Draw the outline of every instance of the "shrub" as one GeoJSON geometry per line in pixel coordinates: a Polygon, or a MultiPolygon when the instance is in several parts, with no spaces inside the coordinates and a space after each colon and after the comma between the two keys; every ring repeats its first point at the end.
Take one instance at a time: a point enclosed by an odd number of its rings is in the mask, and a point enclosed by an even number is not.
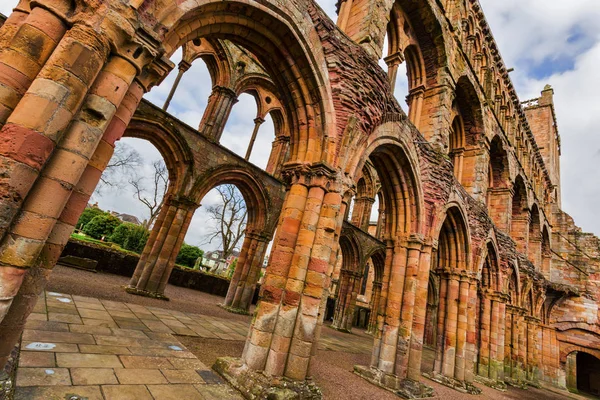
{"type": "Polygon", "coordinates": [[[96,216],[84,226],[83,231],[86,235],[96,239],[100,239],[103,237],[107,238],[111,236],[116,228],[121,224],[121,221],[116,217],[107,213],[105,213],[96,216]]]}
{"type": "Polygon", "coordinates": [[[141,253],[147,241],[150,232],[142,226],[141,226],[126,222],[119,225],[114,231],[109,240],[112,242],[117,244],[126,250],[132,251],[137,253],[141,253]]]}
{"type": "Polygon", "coordinates": [[[190,268],[193,268],[197,259],[202,256],[204,252],[196,246],[192,246],[185,243],[183,243],[176,259],[176,263],[190,268]]]}
{"type": "Polygon", "coordinates": [[[82,229],[95,217],[106,213],[102,210],[96,207],[88,207],[83,211],[78,220],[76,228],[81,229],[82,229]]]}

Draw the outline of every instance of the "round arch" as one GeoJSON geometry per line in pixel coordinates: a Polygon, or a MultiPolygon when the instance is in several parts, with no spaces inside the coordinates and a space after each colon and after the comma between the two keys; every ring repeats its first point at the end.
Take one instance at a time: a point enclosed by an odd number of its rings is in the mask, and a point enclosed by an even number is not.
{"type": "Polygon", "coordinates": [[[242,195],[244,199],[248,213],[247,225],[249,229],[255,229],[260,231],[271,232],[274,230],[274,223],[277,219],[269,219],[269,213],[271,202],[267,190],[257,178],[248,171],[237,166],[223,165],[205,172],[197,178],[194,187],[191,192],[191,197],[199,204],[206,194],[212,189],[217,186],[225,184],[232,184],[236,186],[242,195]]]}
{"type": "Polygon", "coordinates": [[[189,0],[172,6],[150,11],[159,22],[160,30],[167,56],[171,54],[184,43],[197,38],[208,38],[226,39],[247,49],[255,56],[274,80],[275,86],[281,90],[281,103],[289,105],[288,114],[291,136],[291,160],[306,162],[322,160],[326,144],[326,137],[336,137],[333,131],[335,124],[328,118],[334,118],[333,105],[326,72],[323,68],[323,54],[308,37],[309,33],[315,29],[297,14],[297,10],[275,10],[254,2],[206,0],[195,1],[189,0]],[[287,21],[283,16],[286,11],[291,15],[298,15],[298,22],[287,21]]]}

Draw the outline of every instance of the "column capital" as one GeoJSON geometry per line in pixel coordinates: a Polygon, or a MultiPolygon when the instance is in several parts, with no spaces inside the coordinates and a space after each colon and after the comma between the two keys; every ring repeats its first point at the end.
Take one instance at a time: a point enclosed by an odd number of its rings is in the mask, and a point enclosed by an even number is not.
{"type": "Polygon", "coordinates": [[[185,72],[191,68],[191,63],[184,60],[181,60],[178,66],[179,71],[185,72]]]}
{"type": "Polygon", "coordinates": [[[313,187],[320,187],[326,192],[330,192],[339,191],[341,188],[337,173],[334,169],[325,163],[320,162],[315,164],[305,163],[287,163],[283,168],[282,175],[287,184],[291,186],[297,184],[303,185],[310,188],[313,187]]]}
{"type": "Polygon", "coordinates": [[[163,56],[154,60],[149,64],[143,68],[136,78],[139,84],[143,87],[145,92],[149,92],[151,88],[160,84],[175,66],[170,60],[163,56]]]}
{"type": "Polygon", "coordinates": [[[255,124],[256,125],[260,125],[265,122],[265,119],[261,117],[258,117],[253,120],[253,121],[255,124]]]}
{"type": "Polygon", "coordinates": [[[219,94],[229,98],[234,99],[237,103],[237,94],[233,89],[223,86],[219,85],[215,85],[212,90],[211,96],[215,94],[219,94]]]}
{"type": "Polygon", "coordinates": [[[401,64],[405,61],[405,57],[403,51],[399,51],[395,53],[388,56],[384,58],[384,62],[387,64],[388,68],[401,64]]]}

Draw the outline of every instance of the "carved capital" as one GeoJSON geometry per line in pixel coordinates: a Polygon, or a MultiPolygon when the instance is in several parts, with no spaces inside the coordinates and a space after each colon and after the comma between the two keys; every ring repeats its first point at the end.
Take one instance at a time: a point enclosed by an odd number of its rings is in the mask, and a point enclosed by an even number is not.
{"type": "Polygon", "coordinates": [[[323,163],[308,164],[300,163],[289,163],[284,166],[282,173],[282,175],[285,181],[289,186],[299,184],[308,187],[320,187],[326,192],[331,192],[339,190],[339,181],[338,176],[335,170],[329,166],[323,163]]]}

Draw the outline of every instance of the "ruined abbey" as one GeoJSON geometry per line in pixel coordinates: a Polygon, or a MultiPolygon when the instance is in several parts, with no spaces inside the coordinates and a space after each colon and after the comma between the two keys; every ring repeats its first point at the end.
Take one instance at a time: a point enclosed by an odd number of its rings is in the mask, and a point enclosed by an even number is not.
{"type": "Polygon", "coordinates": [[[600,239],[584,233],[561,208],[560,139],[551,86],[544,87],[539,98],[524,101],[519,99],[478,0],[338,0],[338,21],[332,21],[313,0],[20,0],[0,29],[0,366],[14,363],[14,350],[27,320],[77,222],[122,136],[150,140],[164,157],[170,175],[167,197],[127,289],[128,293],[161,298],[192,217],[208,190],[226,182],[238,186],[249,209],[246,235],[224,306],[237,311],[249,309],[269,243],[273,242],[258,302],[241,359],[221,358],[214,367],[233,386],[258,398],[283,387],[304,399],[320,397],[311,381],[311,361],[326,323],[341,331],[366,330],[373,336],[371,364],[355,366],[356,375],[408,398],[433,397],[432,380],[464,392],[479,393],[474,382],[502,390],[508,385],[549,387],[577,391],[585,373],[588,389],[600,375],[600,239]],[[214,86],[203,117],[191,128],[168,113],[169,101],[192,62],[206,62],[214,86]],[[258,105],[255,131],[245,159],[224,148],[219,142],[233,105],[242,93],[252,93],[258,105]],[[275,134],[268,166],[264,170],[248,162],[255,136],[267,114],[274,120],[275,134]],[[179,76],[163,109],[141,98],[173,71],[179,76]],[[410,94],[398,103],[393,92],[401,63],[406,66],[410,94]],[[180,47],[184,57],[177,66],[169,59],[180,47]],[[383,58],[387,72],[378,65],[383,58]]]}

